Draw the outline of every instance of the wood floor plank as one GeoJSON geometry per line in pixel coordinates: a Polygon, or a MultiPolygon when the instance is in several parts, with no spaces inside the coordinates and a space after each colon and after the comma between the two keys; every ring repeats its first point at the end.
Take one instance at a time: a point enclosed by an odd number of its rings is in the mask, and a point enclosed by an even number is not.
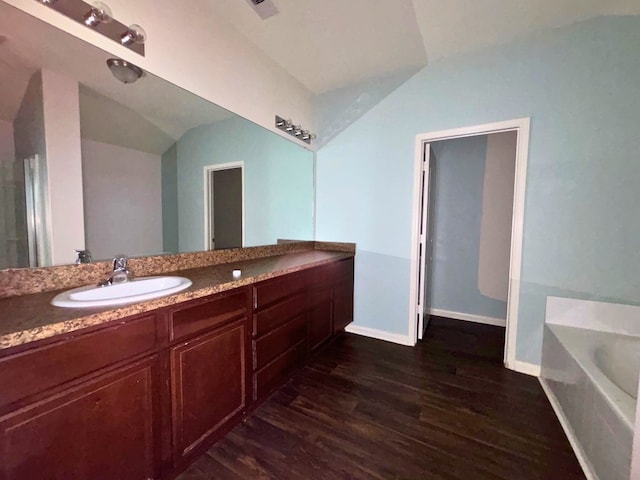
{"type": "Polygon", "coordinates": [[[317,353],[308,365],[182,474],[177,480],[241,479],[370,480],[416,479],[441,480],[581,480],[585,478],[562,430],[537,380],[505,369],[502,365],[504,329],[435,317],[431,322],[425,340],[412,348],[348,334],[339,336],[317,353]]]}

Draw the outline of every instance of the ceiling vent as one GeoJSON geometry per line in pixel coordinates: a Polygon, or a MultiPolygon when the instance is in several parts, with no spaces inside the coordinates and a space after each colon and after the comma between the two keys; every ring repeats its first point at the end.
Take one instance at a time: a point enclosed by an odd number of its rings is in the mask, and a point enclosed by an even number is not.
{"type": "Polygon", "coordinates": [[[246,0],[253,8],[256,12],[263,20],[271,17],[279,13],[278,9],[274,4],[272,0],[246,0]]]}

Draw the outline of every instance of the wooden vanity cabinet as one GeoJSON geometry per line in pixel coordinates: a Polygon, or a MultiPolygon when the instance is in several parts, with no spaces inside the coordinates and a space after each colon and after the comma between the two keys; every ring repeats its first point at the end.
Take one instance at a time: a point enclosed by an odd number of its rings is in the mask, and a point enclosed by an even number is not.
{"type": "Polygon", "coordinates": [[[306,272],[298,272],[258,283],[253,288],[253,328],[252,332],[253,400],[258,401],[265,398],[285,381],[291,374],[305,363],[308,353],[308,285],[306,272]]]}
{"type": "Polygon", "coordinates": [[[256,284],[253,288],[253,321],[252,342],[253,364],[253,401],[260,401],[280,386],[299,368],[305,364],[309,354],[331,338],[333,334],[343,330],[353,319],[353,288],[354,268],[353,257],[344,260],[294,273],[256,284]]]}
{"type": "Polygon", "coordinates": [[[349,258],[337,262],[331,265],[334,271],[333,278],[333,332],[337,333],[343,330],[347,325],[353,321],[354,293],[354,258],[349,258]]]}
{"type": "Polygon", "coordinates": [[[309,346],[311,351],[315,350],[331,337],[333,333],[333,269],[331,265],[313,268],[309,273],[309,346]]]}
{"type": "Polygon", "coordinates": [[[0,480],[49,479],[135,480],[171,479],[243,418],[253,408],[292,376],[307,361],[309,354],[342,329],[353,318],[353,258],[293,273],[207,297],[182,303],[101,326],[0,352],[0,480]]]}
{"type": "Polygon", "coordinates": [[[0,480],[16,480],[46,478],[51,480],[86,479],[110,479],[142,480],[159,478],[160,432],[160,373],[158,356],[154,351],[156,341],[155,316],[147,317],[7,356],[0,360],[0,378],[15,382],[2,384],[0,415],[0,480]]]}
{"type": "Polygon", "coordinates": [[[239,421],[245,412],[250,398],[249,369],[248,362],[250,358],[249,330],[250,288],[242,288],[170,312],[170,336],[179,338],[179,342],[170,347],[171,408],[174,468],[179,469],[239,421]],[[186,339],[184,332],[195,333],[186,339]]]}

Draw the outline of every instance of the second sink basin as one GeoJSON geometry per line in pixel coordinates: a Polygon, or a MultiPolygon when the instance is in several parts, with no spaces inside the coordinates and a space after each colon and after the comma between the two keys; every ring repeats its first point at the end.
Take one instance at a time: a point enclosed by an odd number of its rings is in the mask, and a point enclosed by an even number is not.
{"type": "Polygon", "coordinates": [[[176,276],[159,276],[157,277],[143,277],[134,279],[128,282],[101,287],[92,285],[77,288],[58,294],[50,303],[55,306],[71,308],[98,307],[128,304],[157,298],[173,294],[188,288],[192,283],[188,278],[176,276]]]}

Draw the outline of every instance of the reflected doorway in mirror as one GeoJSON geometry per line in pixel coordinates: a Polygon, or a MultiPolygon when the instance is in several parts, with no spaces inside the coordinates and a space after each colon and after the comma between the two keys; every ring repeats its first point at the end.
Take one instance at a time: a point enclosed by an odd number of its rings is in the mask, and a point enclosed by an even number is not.
{"type": "Polygon", "coordinates": [[[233,162],[229,163],[209,165],[204,167],[205,199],[205,239],[204,250],[210,250],[233,248],[240,248],[244,246],[244,162],[233,162]]]}

